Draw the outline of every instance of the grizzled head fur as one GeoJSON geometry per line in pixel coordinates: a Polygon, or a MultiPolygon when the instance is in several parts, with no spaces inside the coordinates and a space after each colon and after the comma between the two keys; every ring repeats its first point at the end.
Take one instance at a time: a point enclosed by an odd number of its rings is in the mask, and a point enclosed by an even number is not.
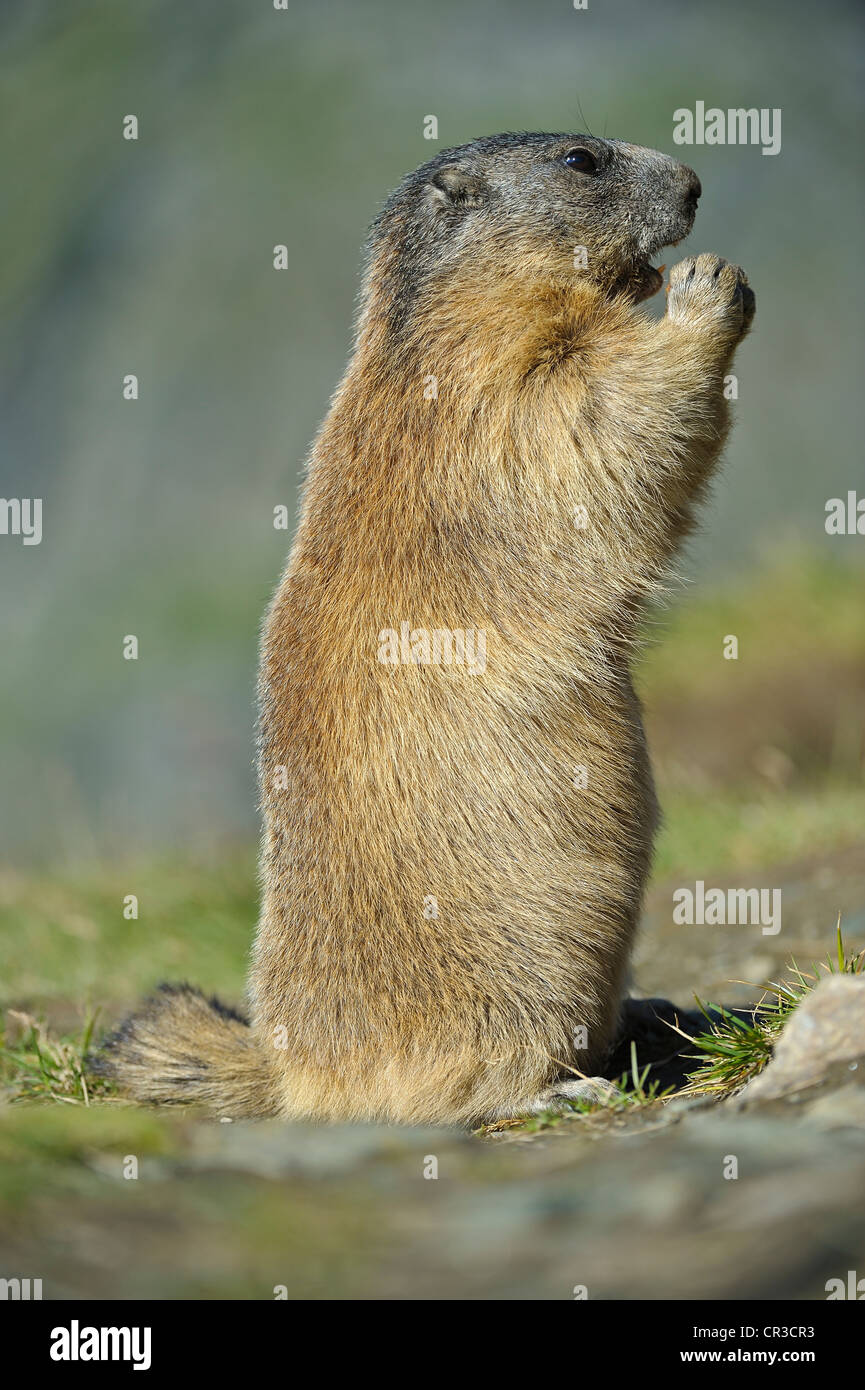
{"type": "Polygon", "coordinates": [[[476,260],[486,274],[492,266],[500,276],[517,275],[561,283],[588,278],[610,293],[625,293],[639,301],[660,288],[661,276],[648,262],[662,247],[679,242],[691,229],[701,188],[693,170],[655,151],[619,141],[582,134],[511,133],[485,137],[441,153],[406,177],[391,195],[374,224],[370,242],[370,276],[378,278],[390,304],[391,323],[403,322],[420,290],[433,287],[437,278],[476,260]]]}

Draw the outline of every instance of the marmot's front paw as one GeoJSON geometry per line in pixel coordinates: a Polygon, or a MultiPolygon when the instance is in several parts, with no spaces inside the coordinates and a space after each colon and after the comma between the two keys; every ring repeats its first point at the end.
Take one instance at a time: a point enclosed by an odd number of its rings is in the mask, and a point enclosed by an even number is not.
{"type": "Polygon", "coordinates": [[[667,316],[673,322],[699,327],[713,328],[736,338],[743,336],[748,331],[755,312],[755,297],[741,268],[728,263],[722,258],[708,252],[685,260],[672,267],[667,294],[667,316]]]}

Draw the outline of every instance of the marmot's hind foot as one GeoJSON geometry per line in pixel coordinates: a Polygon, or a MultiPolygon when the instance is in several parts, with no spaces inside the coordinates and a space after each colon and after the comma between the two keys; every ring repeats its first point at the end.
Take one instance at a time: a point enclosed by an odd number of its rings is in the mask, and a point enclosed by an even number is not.
{"type": "Polygon", "coordinates": [[[527,1102],[514,1107],[514,1118],[545,1113],[564,1114],[580,1106],[604,1106],[619,1094],[615,1085],[605,1078],[598,1076],[558,1081],[527,1102]]]}

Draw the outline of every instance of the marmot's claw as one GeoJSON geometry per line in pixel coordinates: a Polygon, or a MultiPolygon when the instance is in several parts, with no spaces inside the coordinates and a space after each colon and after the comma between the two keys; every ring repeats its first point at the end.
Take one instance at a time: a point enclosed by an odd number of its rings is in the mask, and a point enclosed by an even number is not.
{"type": "Polygon", "coordinates": [[[660,270],[646,263],[627,273],[614,288],[613,292],[621,294],[631,299],[636,303],[643,302],[658,292],[663,287],[663,274],[660,270]]]}
{"type": "Polygon", "coordinates": [[[550,1087],[533,1101],[531,1109],[536,1113],[551,1111],[555,1113],[565,1113],[576,1105],[583,1104],[601,1106],[608,1104],[617,1099],[620,1093],[615,1085],[604,1077],[594,1076],[571,1080],[561,1080],[550,1087]]]}
{"type": "Polygon", "coordinates": [[[670,320],[696,327],[703,326],[729,333],[736,337],[743,335],[749,327],[755,312],[755,297],[741,268],[712,253],[705,253],[695,258],[687,258],[673,267],[667,292],[668,300],[667,314],[670,320]]]}

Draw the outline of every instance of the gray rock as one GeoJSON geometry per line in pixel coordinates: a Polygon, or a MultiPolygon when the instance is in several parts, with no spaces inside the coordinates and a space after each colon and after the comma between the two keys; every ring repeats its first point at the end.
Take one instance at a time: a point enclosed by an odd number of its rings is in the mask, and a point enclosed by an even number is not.
{"type": "Polygon", "coordinates": [[[783,1030],[769,1066],[745,1087],[739,1098],[738,1105],[748,1105],[794,1095],[822,1083],[829,1072],[842,1062],[857,1072],[865,1063],[865,976],[843,975],[828,975],[800,1005],[783,1030]]]}

